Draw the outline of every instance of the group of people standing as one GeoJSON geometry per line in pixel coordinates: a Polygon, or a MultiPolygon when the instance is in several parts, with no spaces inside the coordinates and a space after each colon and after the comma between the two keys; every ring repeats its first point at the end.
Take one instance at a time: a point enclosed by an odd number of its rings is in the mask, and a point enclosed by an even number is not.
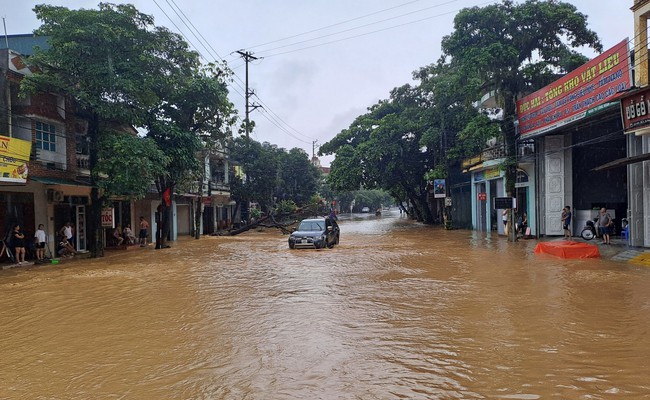
{"type": "MultiPolygon", "coordinates": [[[[597,226],[598,232],[603,239],[602,244],[611,245],[610,238],[611,234],[614,229],[614,221],[610,214],[608,213],[606,208],[602,207],[599,212],[598,216],[594,220],[597,226]]],[[[570,206],[565,206],[562,211],[561,218],[565,238],[570,240],[572,236],[571,227],[572,214],[570,206]]]]}
{"type": "MultiPolygon", "coordinates": [[[[9,248],[13,249],[15,261],[19,266],[26,262],[27,247],[28,241],[31,246],[20,224],[14,224],[5,240],[5,245],[9,248]]],[[[71,257],[78,253],[75,248],[74,225],[69,221],[64,224],[62,228],[57,231],[57,244],[56,255],[66,258],[71,257]]],[[[36,262],[42,262],[46,257],[45,251],[47,244],[47,233],[46,235],[44,224],[39,224],[37,229],[34,234],[33,247],[36,262]]],[[[129,243],[135,244],[136,238],[131,229],[130,224],[127,224],[120,233],[118,228],[115,229],[114,236],[117,240],[117,244],[120,246],[125,239],[129,243]]],[[[141,247],[145,247],[147,243],[149,224],[144,217],[140,217],[138,241],[141,247]]]]}

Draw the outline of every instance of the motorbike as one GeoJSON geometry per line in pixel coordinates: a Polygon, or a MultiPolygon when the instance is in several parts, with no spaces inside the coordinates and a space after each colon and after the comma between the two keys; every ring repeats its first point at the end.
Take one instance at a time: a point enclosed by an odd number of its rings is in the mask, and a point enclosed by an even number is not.
{"type": "MultiPolygon", "coordinates": [[[[591,240],[597,237],[601,237],[602,236],[599,230],[596,226],[599,219],[598,216],[592,220],[588,220],[580,235],[583,239],[587,240],[591,240]]],[[[615,235],[614,228],[614,224],[610,229],[610,235],[615,235]]]]}

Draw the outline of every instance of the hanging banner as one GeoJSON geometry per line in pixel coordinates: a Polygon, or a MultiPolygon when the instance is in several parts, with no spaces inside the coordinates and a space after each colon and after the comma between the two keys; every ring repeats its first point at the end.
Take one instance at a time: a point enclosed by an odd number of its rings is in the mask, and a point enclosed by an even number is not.
{"type": "Polygon", "coordinates": [[[32,142],[0,135],[0,181],[7,182],[26,183],[28,175],[28,167],[32,142]]]}
{"type": "Polygon", "coordinates": [[[446,184],[445,179],[434,179],[434,198],[445,198],[446,196],[446,184]]]}
{"type": "Polygon", "coordinates": [[[522,137],[529,137],[541,134],[586,117],[595,112],[618,104],[615,100],[623,96],[625,91],[631,87],[631,71],[628,39],[625,39],[610,49],[551,84],[517,101],[517,110],[519,126],[519,131],[522,137]]]}

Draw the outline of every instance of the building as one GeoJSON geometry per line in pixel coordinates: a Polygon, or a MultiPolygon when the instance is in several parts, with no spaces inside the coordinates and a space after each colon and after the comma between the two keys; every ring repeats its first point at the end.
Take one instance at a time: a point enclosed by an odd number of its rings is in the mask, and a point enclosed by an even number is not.
{"type": "MultiPolygon", "coordinates": [[[[84,146],[87,124],[75,115],[66,99],[55,94],[41,93],[23,98],[18,95],[19,85],[24,76],[31,73],[24,64],[22,55],[12,49],[0,49],[0,141],[4,145],[0,181],[0,234],[4,237],[12,225],[19,223],[30,240],[39,224],[44,223],[51,248],[56,244],[55,232],[67,222],[74,222],[75,246],[80,251],[87,250],[86,225],[86,215],[90,197],[89,174],[84,146]]],[[[22,48],[31,49],[40,39],[35,37],[31,47],[27,45],[29,38],[21,34],[18,38],[22,48]]]]}
{"type": "Polygon", "coordinates": [[[629,244],[636,246],[650,247],[650,122],[648,117],[650,92],[648,72],[648,18],[650,14],[650,0],[635,0],[632,9],[634,17],[635,47],[634,58],[635,86],[620,100],[620,110],[626,143],[627,153],[620,158],[611,162],[600,166],[601,170],[627,170],[627,191],[629,202],[627,217],[629,224],[629,244]]]}
{"type": "MultiPolygon", "coordinates": [[[[587,220],[594,218],[601,207],[607,208],[621,230],[621,220],[627,216],[628,204],[628,177],[625,168],[599,168],[626,156],[626,139],[622,132],[619,101],[632,86],[632,72],[628,42],[626,38],[607,51],[549,85],[521,98],[517,103],[517,170],[515,188],[517,218],[526,211],[532,234],[539,236],[564,235],[561,220],[562,209],[568,205],[573,211],[572,231],[574,235],[579,235],[587,220]]],[[[500,167],[506,159],[503,147],[495,143],[475,158],[463,161],[463,170],[472,175],[472,224],[475,230],[504,232],[500,210],[495,210],[493,199],[505,195],[504,173],[500,167]]]]}

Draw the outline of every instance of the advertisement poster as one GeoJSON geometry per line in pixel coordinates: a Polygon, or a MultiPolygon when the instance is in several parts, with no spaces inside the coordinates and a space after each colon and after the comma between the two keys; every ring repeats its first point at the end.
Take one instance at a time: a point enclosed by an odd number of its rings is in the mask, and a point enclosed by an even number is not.
{"type": "Polygon", "coordinates": [[[622,96],[631,86],[631,71],[628,40],[625,39],[612,48],[551,84],[523,98],[517,102],[517,110],[519,125],[519,131],[522,137],[530,137],[540,134],[581,119],[610,106],[617,106],[619,102],[613,102],[622,96]]]}
{"type": "Polygon", "coordinates": [[[115,228],[115,221],[114,208],[105,208],[107,209],[102,209],[101,214],[101,224],[103,228],[115,228]]]}
{"type": "Polygon", "coordinates": [[[445,179],[434,179],[434,198],[445,198],[446,196],[446,192],[445,179]]]}
{"type": "Polygon", "coordinates": [[[26,183],[28,175],[28,167],[32,142],[0,135],[0,181],[7,182],[22,183],[26,183]]]}

